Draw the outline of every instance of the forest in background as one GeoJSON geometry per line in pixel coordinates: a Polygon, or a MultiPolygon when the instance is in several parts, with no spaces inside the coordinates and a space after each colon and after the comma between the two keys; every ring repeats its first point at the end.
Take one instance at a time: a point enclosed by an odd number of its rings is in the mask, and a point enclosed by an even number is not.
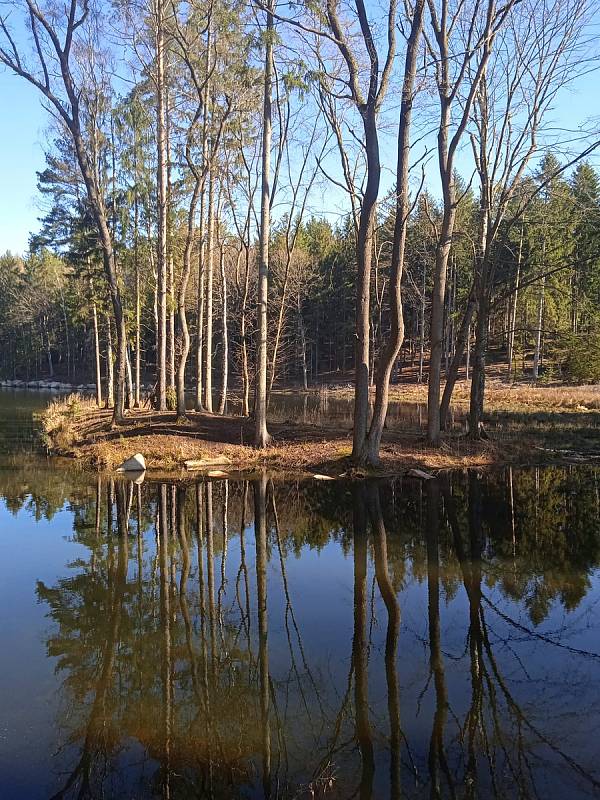
{"type": "Polygon", "coordinates": [[[324,3],[156,2],[139,8],[132,0],[111,4],[72,0],[65,9],[21,0],[0,5],[0,62],[38,88],[53,116],[45,169],[38,177],[45,210],[26,254],[0,256],[0,370],[4,378],[96,379],[98,403],[114,406],[116,422],[145,399],[144,384],[156,385],[157,408],[186,414],[185,390],[194,392],[196,410],[224,413],[229,389],[242,392],[242,413],[255,415],[257,445],[266,445],[268,396],[273,386],[307,387],[354,372],[354,459],[376,464],[387,411],[389,385],[406,369],[428,386],[428,440],[438,444],[458,375],[471,377],[470,434],[480,436],[487,362],[501,365],[506,376],[594,383],[600,379],[600,179],[591,159],[598,144],[595,123],[578,120],[569,131],[556,125],[556,109],[597,64],[590,25],[597,7],[586,0],[530,0],[396,3],[324,3]]]}

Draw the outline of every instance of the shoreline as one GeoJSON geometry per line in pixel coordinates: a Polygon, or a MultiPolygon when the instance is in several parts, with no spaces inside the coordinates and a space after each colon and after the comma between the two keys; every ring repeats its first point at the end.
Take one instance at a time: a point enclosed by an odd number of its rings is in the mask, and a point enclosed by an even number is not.
{"type": "MultiPolygon", "coordinates": [[[[111,429],[111,410],[98,409],[92,399],[73,395],[63,400],[54,400],[40,415],[45,443],[51,455],[79,461],[85,468],[110,472],[136,453],[144,455],[148,474],[185,478],[197,476],[220,477],[263,470],[292,477],[351,478],[401,476],[412,470],[433,471],[474,468],[483,469],[507,465],[538,466],[549,464],[586,464],[600,460],[600,409],[561,407],[548,411],[546,402],[524,412],[500,407],[490,416],[490,440],[471,442],[462,431],[445,433],[439,448],[428,447],[423,430],[400,427],[386,429],[381,449],[381,465],[376,469],[357,468],[351,462],[352,432],[332,422],[313,424],[286,420],[268,422],[274,443],[263,451],[253,447],[253,421],[249,418],[190,412],[186,420],[178,420],[174,413],[143,410],[129,411],[126,424],[111,429]],[[204,461],[203,465],[193,469],[186,468],[186,461],[204,461]]],[[[333,396],[342,396],[343,390],[329,390],[333,396]]]]}

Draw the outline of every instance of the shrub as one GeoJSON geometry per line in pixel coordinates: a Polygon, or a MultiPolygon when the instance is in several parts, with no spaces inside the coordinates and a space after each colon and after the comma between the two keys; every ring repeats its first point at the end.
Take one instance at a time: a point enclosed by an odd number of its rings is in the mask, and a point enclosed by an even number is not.
{"type": "Polygon", "coordinates": [[[177,396],[175,388],[169,385],[166,390],[166,403],[168,411],[175,411],[177,407],[177,396]]]}
{"type": "Polygon", "coordinates": [[[70,448],[77,437],[76,421],[85,408],[92,408],[96,406],[93,400],[87,399],[78,394],[74,393],[63,399],[52,400],[40,416],[42,429],[41,438],[48,449],[61,450],[70,448]]]}

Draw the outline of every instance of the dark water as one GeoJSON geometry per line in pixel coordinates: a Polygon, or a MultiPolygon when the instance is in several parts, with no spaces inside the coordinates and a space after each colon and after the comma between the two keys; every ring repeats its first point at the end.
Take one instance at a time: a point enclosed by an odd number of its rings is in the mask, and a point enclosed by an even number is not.
{"type": "Polygon", "coordinates": [[[135,485],[62,468],[28,451],[23,428],[23,453],[0,457],[0,798],[431,798],[577,798],[600,796],[600,472],[588,466],[448,474],[430,482],[273,482],[267,480],[135,485]]]}

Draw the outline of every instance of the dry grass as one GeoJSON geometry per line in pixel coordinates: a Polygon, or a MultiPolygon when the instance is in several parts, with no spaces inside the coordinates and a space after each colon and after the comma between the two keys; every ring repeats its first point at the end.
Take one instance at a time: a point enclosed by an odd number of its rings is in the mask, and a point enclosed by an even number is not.
{"type": "Polygon", "coordinates": [[[72,448],[78,441],[82,420],[87,415],[92,414],[97,411],[96,402],[90,398],[84,397],[77,393],[73,393],[65,398],[57,398],[52,400],[40,416],[42,428],[42,438],[49,449],[55,449],[60,451],[72,448]]]}
{"type": "MultiPolygon", "coordinates": [[[[574,410],[579,411],[600,410],[600,386],[533,385],[525,383],[516,383],[510,384],[496,379],[487,381],[485,395],[486,412],[541,412],[559,410],[574,410]]],[[[407,384],[393,387],[390,394],[392,399],[398,401],[421,403],[427,403],[427,384],[407,384]]],[[[452,400],[454,406],[465,407],[469,405],[470,391],[470,382],[463,380],[456,383],[452,400]]]]}
{"type": "MultiPolygon", "coordinates": [[[[593,385],[579,386],[549,385],[539,384],[535,386],[524,382],[507,383],[496,378],[486,382],[485,400],[487,412],[500,411],[531,411],[568,410],[585,411],[600,410],[600,386],[593,385]]],[[[403,383],[390,388],[390,401],[423,404],[427,403],[427,384],[403,383]]],[[[469,405],[470,393],[470,381],[461,380],[457,382],[453,393],[452,405],[463,409],[469,405]]],[[[329,390],[329,397],[353,397],[352,389],[347,388],[329,390]]]]}

